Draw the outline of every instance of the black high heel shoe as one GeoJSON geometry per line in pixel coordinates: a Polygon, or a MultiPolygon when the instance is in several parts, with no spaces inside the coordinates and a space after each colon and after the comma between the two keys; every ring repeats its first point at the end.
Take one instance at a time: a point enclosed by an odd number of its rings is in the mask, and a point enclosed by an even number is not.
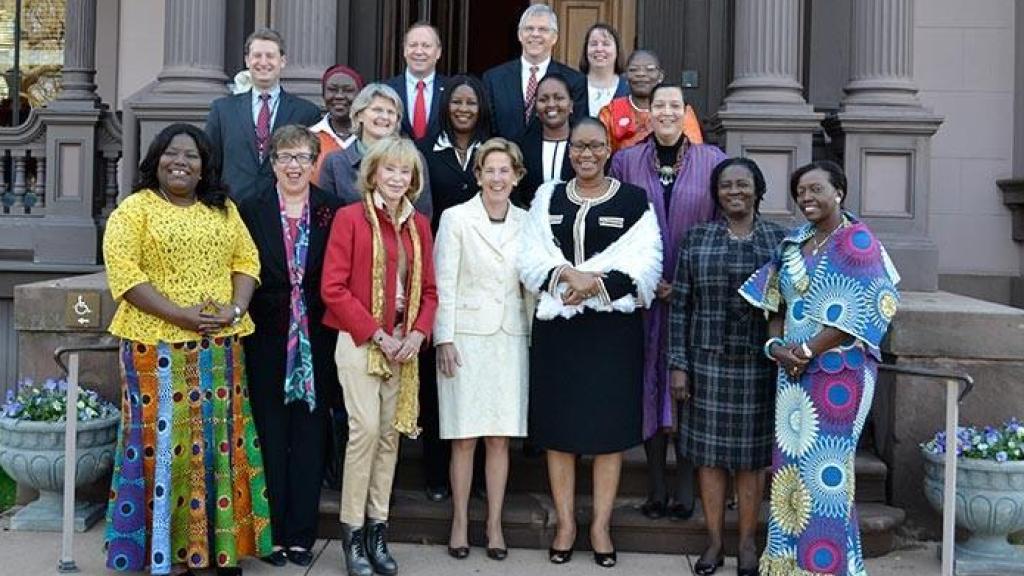
{"type": "Polygon", "coordinates": [[[449,555],[454,558],[461,560],[467,558],[470,552],[470,547],[453,547],[449,546],[447,549],[449,555]]]}
{"type": "Polygon", "coordinates": [[[737,568],[737,576],[759,576],[759,569],[756,565],[751,568],[737,568]]]}
{"type": "Polygon", "coordinates": [[[574,550],[571,546],[568,550],[560,550],[553,548],[549,548],[549,561],[554,564],[564,564],[569,562],[572,558],[574,550]]]}
{"type": "MultiPolygon", "coordinates": [[[[718,569],[724,565],[724,556],[719,556],[713,563],[705,562],[702,560],[698,560],[693,569],[694,574],[701,576],[709,576],[715,573],[718,569]]],[[[755,576],[756,576],[756,569],[755,571],[755,576]]]]}
{"type": "Polygon", "coordinates": [[[499,561],[505,560],[508,556],[508,552],[506,548],[493,548],[487,547],[486,552],[487,556],[491,559],[499,561]]]}
{"type": "Polygon", "coordinates": [[[595,564],[604,568],[613,568],[617,563],[617,554],[614,550],[609,553],[601,553],[594,551],[593,555],[595,564]]]}

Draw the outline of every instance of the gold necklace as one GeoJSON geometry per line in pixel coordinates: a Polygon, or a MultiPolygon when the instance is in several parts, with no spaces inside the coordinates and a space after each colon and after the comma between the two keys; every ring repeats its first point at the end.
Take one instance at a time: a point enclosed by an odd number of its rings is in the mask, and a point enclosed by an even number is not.
{"type": "Polygon", "coordinates": [[[158,191],[165,201],[173,205],[178,206],[185,207],[193,205],[197,201],[194,195],[188,197],[189,203],[187,204],[178,204],[170,200],[167,194],[162,188],[158,187],[158,191]]]}
{"type": "Polygon", "coordinates": [[[817,255],[820,250],[831,238],[838,229],[842,227],[843,223],[841,220],[826,237],[819,242],[816,237],[812,237],[812,241],[814,242],[815,246],[812,250],[811,255],[817,255]]]}

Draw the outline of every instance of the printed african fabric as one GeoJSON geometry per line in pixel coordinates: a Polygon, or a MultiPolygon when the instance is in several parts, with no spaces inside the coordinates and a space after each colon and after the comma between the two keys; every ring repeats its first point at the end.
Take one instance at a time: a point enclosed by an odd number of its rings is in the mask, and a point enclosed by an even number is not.
{"type": "Polygon", "coordinates": [[[785,301],[785,341],[789,344],[809,341],[827,325],[851,335],[845,343],[814,357],[799,380],[793,380],[782,370],[778,370],[770,506],[767,546],[760,562],[760,573],[767,576],[796,575],[866,576],[854,499],[855,449],[872,403],[880,352],[879,347],[900,300],[895,286],[900,278],[881,244],[865,225],[846,213],[843,224],[820,255],[804,256],[800,247],[814,235],[814,228],[808,224],[788,234],[772,261],[756,272],[740,289],[741,295],[757,308],[776,313],[785,301]]]}
{"type": "Polygon", "coordinates": [[[152,345],[123,340],[120,348],[123,378],[122,417],[107,515],[107,567],[117,570],[140,571],[149,568],[151,574],[170,574],[173,563],[195,568],[236,566],[242,556],[265,556],[272,551],[269,510],[260,446],[252,419],[244,370],[243,350],[238,338],[228,337],[170,344],[162,342],[152,345]]]}

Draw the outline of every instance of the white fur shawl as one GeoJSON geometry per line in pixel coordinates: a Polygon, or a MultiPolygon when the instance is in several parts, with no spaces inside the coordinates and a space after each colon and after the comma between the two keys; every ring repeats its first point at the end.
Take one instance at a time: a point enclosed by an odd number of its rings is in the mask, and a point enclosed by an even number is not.
{"type": "Polygon", "coordinates": [[[603,272],[618,271],[629,276],[636,286],[638,298],[628,294],[608,303],[600,295],[594,296],[577,305],[565,305],[561,298],[568,285],[559,283],[552,294],[545,284],[551,271],[561,266],[571,266],[555,243],[549,220],[549,208],[551,197],[557,183],[553,182],[538,187],[524,230],[523,248],[519,253],[518,264],[520,278],[527,289],[538,295],[536,314],[538,319],[547,320],[559,316],[569,318],[588,308],[598,311],[631,313],[639,307],[648,308],[654,298],[654,292],[662,271],[662,241],[656,217],[650,206],[635,224],[602,252],[594,255],[574,268],[586,272],[603,272]]]}

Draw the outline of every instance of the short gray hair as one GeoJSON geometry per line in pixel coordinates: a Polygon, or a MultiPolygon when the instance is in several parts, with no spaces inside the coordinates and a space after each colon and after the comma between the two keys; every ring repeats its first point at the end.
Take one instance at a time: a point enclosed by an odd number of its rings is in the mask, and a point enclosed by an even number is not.
{"type": "Polygon", "coordinates": [[[517,29],[522,29],[527,19],[537,16],[546,16],[549,20],[552,30],[557,33],[558,27],[557,15],[551,7],[545,4],[533,4],[526,9],[522,14],[517,29]]]}
{"type": "Polygon", "coordinates": [[[396,130],[395,133],[399,133],[404,113],[404,107],[401,98],[394,89],[387,85],[382,83],[369,83],[361,90],[353,101],[350,108],[350,115],[353,131],[358,134],[361,129],[361,123],[357,120],[357,116],[370,105],[371,101],[376,97],[380,97],[392,101],[396,108],[397,112],[396,130]]]}

